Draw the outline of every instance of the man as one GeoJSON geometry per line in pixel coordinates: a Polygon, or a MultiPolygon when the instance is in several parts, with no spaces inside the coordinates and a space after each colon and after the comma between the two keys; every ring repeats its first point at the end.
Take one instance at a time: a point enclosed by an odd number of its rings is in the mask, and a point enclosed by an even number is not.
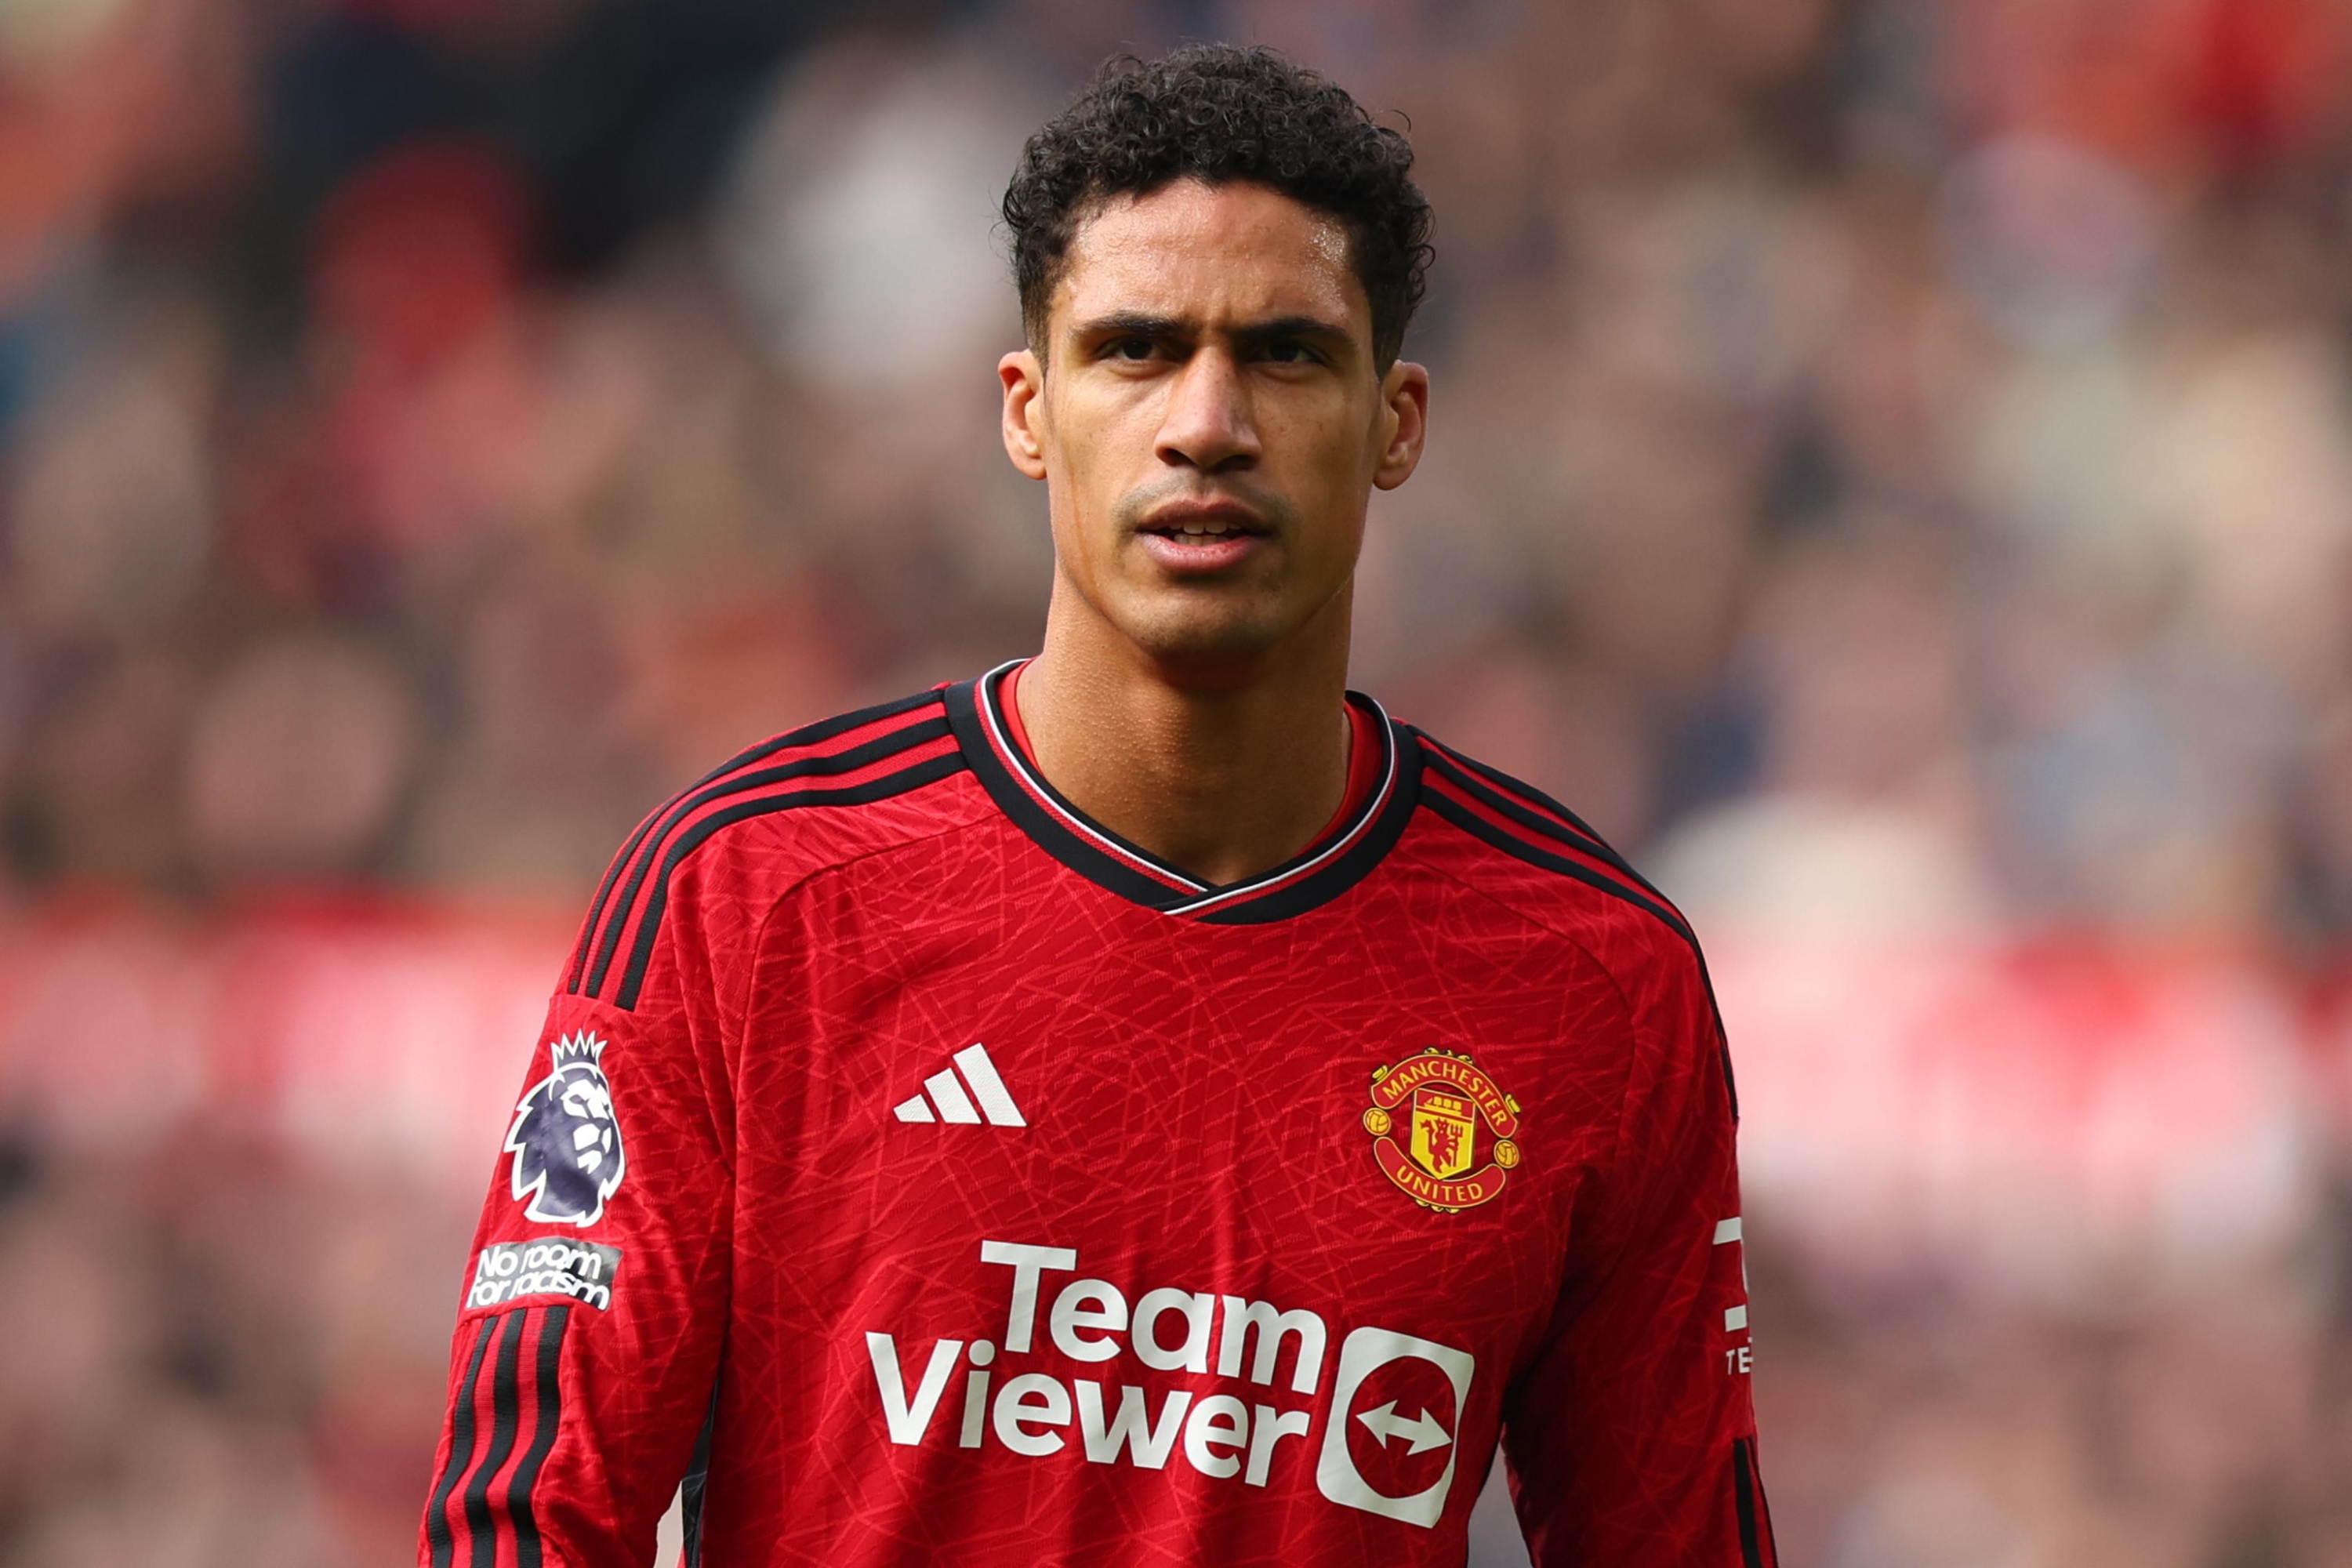
{"type": "Polygon", "coordinates": [[[754,746],[646,820],[613,864],[554,1002],[481,1224],[455,1345],[451,1409],[422,1532],[425,1563],[636,1565],[684,1475],[692,1561],[747,1564],[1460,1564],[1467,1517],[1499,1434],[1537,1563],[1764,1565],[1772,1556],[1754,1456],[1729,1074],[1694,942],[1675,912],[1567,811],[1345,694],[1351,583],[1370,489],[1403,484],[1423,450],[1428,376],[1397,356],[1429,252],[1407,147],[1329,83],[1265,52],[1206,47],[1113,69],[1029,144],[1005,202],[1030,346],[1002,362],[1004,442],[1016,467],[1045,483],[1057,563],[1043,652],[1033,660],[754,746]]]}

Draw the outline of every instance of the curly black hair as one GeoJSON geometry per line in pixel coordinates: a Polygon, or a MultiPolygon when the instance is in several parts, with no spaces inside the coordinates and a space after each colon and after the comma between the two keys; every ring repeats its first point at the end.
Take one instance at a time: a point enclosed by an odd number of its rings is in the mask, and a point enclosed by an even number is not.
{"type": "Polygon", "coordinates": [[[1122,195],[1144,195],[1182,178],[1263,184],[1339,220],[1349,235],[1350,262],[1370,300],[1375,364],[1383,374],[1399,355],[1432,258],[1430,205],[1409,177],[1413,154],[1402,133],[1377,124],[1341,87],[1268,48],[1210,44],[1183,47],[1148,63],[1129,55],[1109,59],[1068,109],[1028,139],[1002,205],[1027,337],[1043,353],[1050,298],[1077,227],[1106,201],[1122,195]]]}

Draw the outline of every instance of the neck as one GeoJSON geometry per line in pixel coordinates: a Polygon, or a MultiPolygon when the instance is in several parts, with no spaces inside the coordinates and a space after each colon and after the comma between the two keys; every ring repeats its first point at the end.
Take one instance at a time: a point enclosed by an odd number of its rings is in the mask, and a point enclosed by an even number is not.
{"type": "Polygon", "coordinates": [[[1344,708],[1349,595],[1343,592],[1297,637],[1241,669],[1221,668],[1213,675],[1166,667],[1089,612],[1069,613],[1074,597],[1058,582],[1043,652],[1022,672],[1017,701],[1040,771],[1079,810],[1155,856],[1214,886],[1240,881],[1278,865],[1304,848],[1339,809],[1346,788],[1349,730],[1344,708]]]}

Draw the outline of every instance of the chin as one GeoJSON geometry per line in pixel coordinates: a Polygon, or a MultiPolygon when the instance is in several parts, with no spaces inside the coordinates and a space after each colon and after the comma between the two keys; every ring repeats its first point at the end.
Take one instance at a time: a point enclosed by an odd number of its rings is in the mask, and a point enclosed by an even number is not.
{"type": "Polygon", "coordinates": [[[1153,661],[1168,668],[1200,672],[1246,671],[1280,648],[1299,628],[1300,617],[1270,614],[1265,605],[1192,605],[1181,607],[1155,606],[1153,611],[1122,618],[1121,631],[1153,661]]]}

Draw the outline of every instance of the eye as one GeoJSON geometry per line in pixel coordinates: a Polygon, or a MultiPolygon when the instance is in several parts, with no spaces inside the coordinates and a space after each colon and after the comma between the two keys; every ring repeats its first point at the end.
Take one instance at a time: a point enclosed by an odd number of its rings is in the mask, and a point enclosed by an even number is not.
{"type": "Polygon", "coordinates": [[[1262,358],[1270,363],[1284,364],[1305,364],[1319,363],[1321,356],[1305,342],[1293,339],[1277,339],[1267,342],[1260,351],[1262,358]]]}
{"type": "Polygon", "coordinates": [[[1141,337],[1124,337],[1112,340],[1104,346],[1103,354],[1106,358],[1139,362],[1150,359],[1155,352],[1155,345],[1150,339],[1141,337]]]}

